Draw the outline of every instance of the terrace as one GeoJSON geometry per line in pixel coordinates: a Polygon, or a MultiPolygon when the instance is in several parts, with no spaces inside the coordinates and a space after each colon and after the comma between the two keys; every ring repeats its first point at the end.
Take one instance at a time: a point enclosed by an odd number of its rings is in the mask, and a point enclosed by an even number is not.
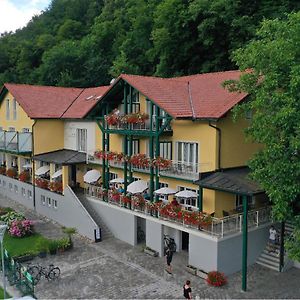
{"type": "MultiPolygon", "coordinates": [[[[112,205],[117,206],[125,212],[129,210],[143,214],[148,217],[162,220],[176,224],[193,230],[200,231],[210,236],[213,236],[219,238],[241,232],[243,224],[243,217],[242,213],[236,213],[225,217],[219,218],[213,217],[207,213],[195,211],[190,211],[179,205],[165,204],[161,202],[153,202],[146,200],[140,195],[133,195],[130,197],[122,195],[115,190],[106,190],[99,186],[88,184],[87,183],[85,191],[87,197],[91,197],[100,201],[107,202],[112,205]]],[[[270,222],[270,215],[271,209],[268,205],[263,207],[252,209],[248,211],[248,228],[254,228],[267,223],[270,222]]]]}
{"type": "Polygon", "coordinates": [[[0,150],[2,150],[15,153],[31,153],[32,151],[32,134],[31,132],[27,132],[5,131],[0,131],[0,150]]]}

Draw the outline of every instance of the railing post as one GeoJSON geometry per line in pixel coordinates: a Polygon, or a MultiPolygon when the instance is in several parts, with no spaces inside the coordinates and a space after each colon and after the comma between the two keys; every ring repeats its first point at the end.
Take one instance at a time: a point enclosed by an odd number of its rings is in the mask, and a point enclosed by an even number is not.
{"type": "Polygon", "coordinates": [[[256,214],[256,225],[258,228],[259,224],[259,212],[257,209],[256,214]]]}
{"type": "Polygon", "coordinates": [[[221,223],[221,237],[225,236],[224,235],[224,221],[222,218],[221,223]]]}
{"type": "Polygon", "coordinates": [[[242,229],[242,215],[239,215],[239,230],[241,233],[242,229]]]}

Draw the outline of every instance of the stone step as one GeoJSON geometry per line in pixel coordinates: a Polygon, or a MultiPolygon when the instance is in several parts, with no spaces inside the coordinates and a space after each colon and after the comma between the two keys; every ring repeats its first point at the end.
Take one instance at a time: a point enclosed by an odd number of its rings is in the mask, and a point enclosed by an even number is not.
{"type": "Polygon", "coordinates": [[[260,262],[270,266],[277,267],[279,270],[279,261],[275,261],[271,260],[268,258],[259,257],[257,261],[258,262],[260,262]]]}
{"type": "Polygon", "coordinates": [[[262,253],[260,257],[261,258],[265,259],[266,260],[272,261],[278,263],[279,263],[280,259],[278,255],[274,253],[262,253]]]}
{"type": "Polygon", "coordinates": [[[263,262],[257,261],[256,263],[260,265],[276,271],[279,271],[279,267],[275,267],[271,265],[267,264],[263,262]]]}

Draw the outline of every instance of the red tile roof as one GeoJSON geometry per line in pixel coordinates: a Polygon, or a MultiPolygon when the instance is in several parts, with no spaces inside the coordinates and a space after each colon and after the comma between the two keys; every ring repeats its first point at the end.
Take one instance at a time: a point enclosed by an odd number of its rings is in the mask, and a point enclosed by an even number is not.
{"type": "Polygon", "coordinates": [[[62,116],[62,118],[83,118],[94,106],[101,98],[104,93],[108,90],[110,86],[99,86],[101,87],[89,88],[85,88],[82,92],[76,99],[69,108],[62,116]]]}
{"type": "Polygon", "coordinates": [[[172,78],[163,78],[142,76],[122,74],[118,79],[123,79],[147,97],[153,101],[175,118],[186,117],[219,119],[231,109],[231,108],[248,96],[244,93],[231,93],[222,87],[222,83],[226,80],[233,79],[239,79],[241,71],[227,71],[225,72],[220,72],[201,74],[172,78]]]}
{"type": "Polygon", "coordinates": [[[87,89],[79,88],[71,88],[47,86],[40,86],[20,84],[15,84],[7,83],[3,85],[13,96],[21,106],[30,118],[34,119],[41,118],[83,118],[90,109],[101,99],[98,97],[102,95],[108,87],[86,88],[87,89]],[[94,96],[91,98],[87,98],[90,96],[94,96]]]}

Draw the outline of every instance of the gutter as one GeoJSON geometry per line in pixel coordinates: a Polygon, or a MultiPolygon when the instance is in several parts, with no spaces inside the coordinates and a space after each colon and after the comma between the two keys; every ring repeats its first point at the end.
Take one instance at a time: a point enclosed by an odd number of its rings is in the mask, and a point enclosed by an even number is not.
{"type": "MultiPolygon", "coordinates": [[[[34,210],[36,210],[36,206],[35,191],[35,164],[34,160],[32,159],[33,165],[32,170],[33,186],[33,204],[34,210]]],[[[33,155],[32,157],[33,159],[34,154],[34,127],[36,123],[36,120],[34,120],[34,122],[32,126],[32,151],[33,155]]]]}
{"type": "Polygon", "coordinates": [[[216,126],[212,125],[210,121],[209,122],[209,126],[215,129],[216,129],[216,130],[218,134],[218,162],[217,169],[220,170],[221,168],[221,129],[216,126]]]}

